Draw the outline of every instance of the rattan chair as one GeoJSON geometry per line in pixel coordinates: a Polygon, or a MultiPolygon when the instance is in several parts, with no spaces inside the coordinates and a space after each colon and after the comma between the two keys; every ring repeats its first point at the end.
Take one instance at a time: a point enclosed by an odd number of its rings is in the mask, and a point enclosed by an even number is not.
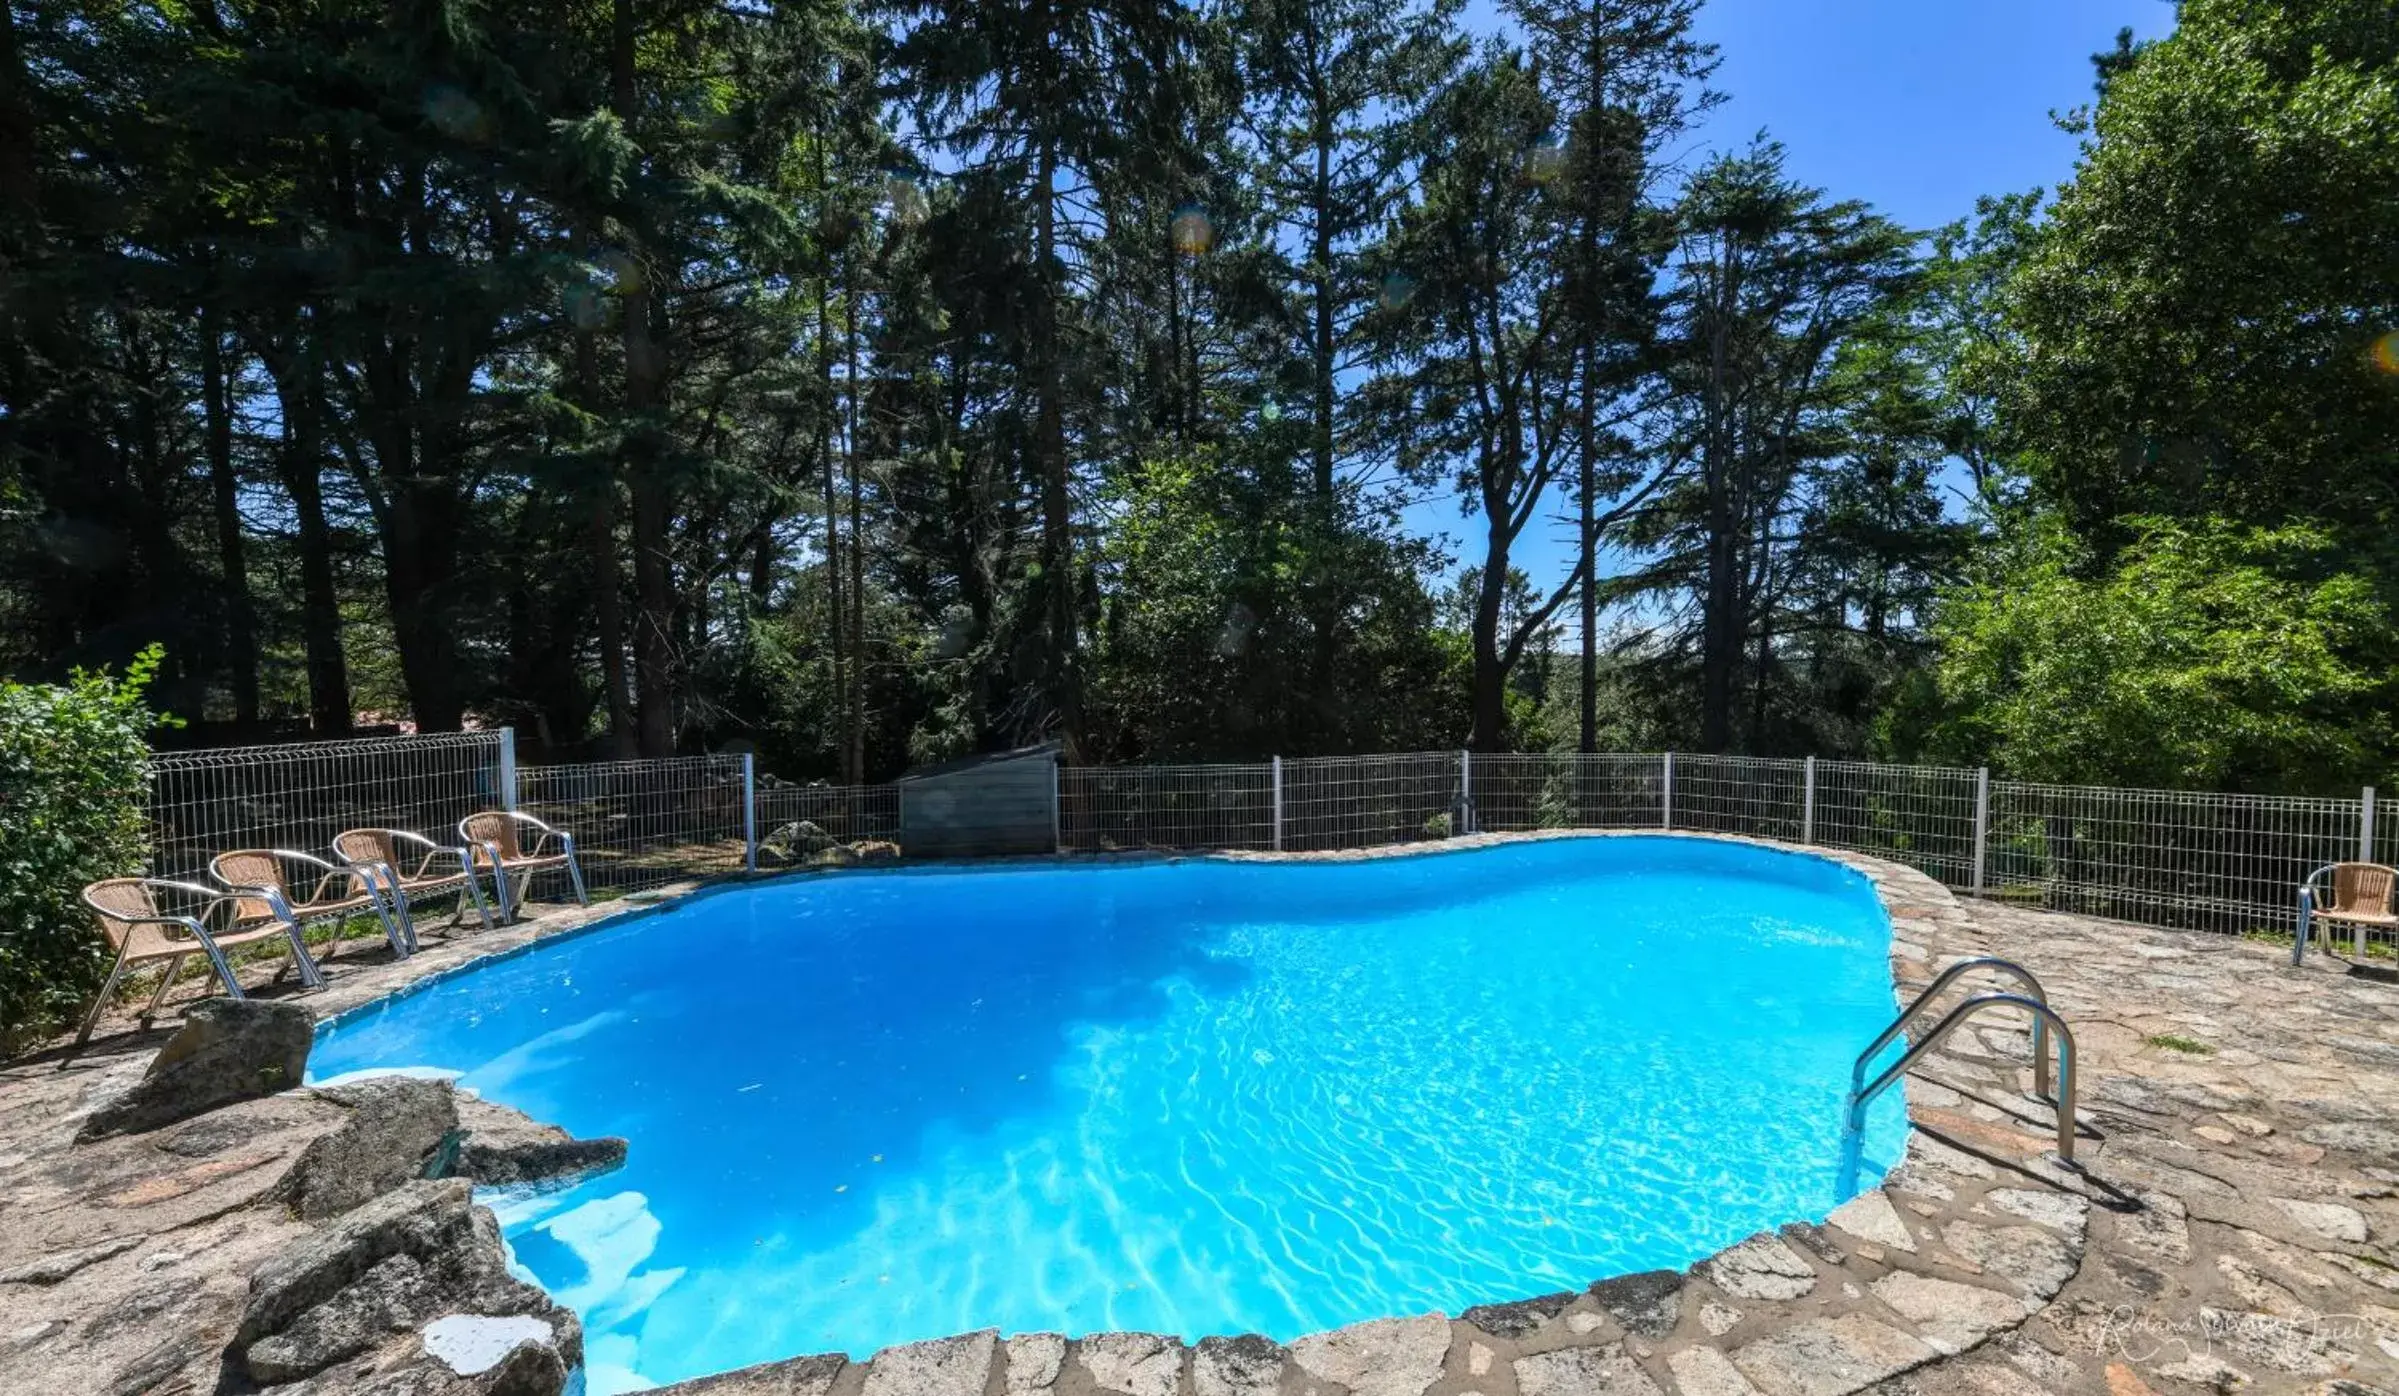
{"type": "Polygon", "coordinates": [[[473,854],[464,846],[445,846],[403,829],[372,828],[343,831],[332,842],[337,857],[346,864],[367,869],[379,876],[412,952],[417,946],[412,903],[416,899],[456,892],[458,899],[450,925],[461,924],[470,900],[486,931],[494,924],[481,890],[473,854]]]}
{"type": "Polygon", "coordinates": [[[159,983],[142,1014],[144,1027],[154,1018],[185,959],[195,952],[205,956],[230,999],[245,997],[225,951],[247,945],[285,938],[305,985],[319,988],[323,981],[295,923],[276,920],[236,928],[232,921],[237,897],[200,885],[162,879],[127,877],[99,881],[84,888],[82,896],[115,951],[115,963],[84,1018],[76,1038],[77,1045],[85,1043],[123,976],[140,965],[166,961],[159,983]],[[163,911],[157,894],[170,893],[185,900],[191,915],[163,911]],[[208,923],[222,911],[225,926],[214,930],[208,923]]]}
{"type": "MultiPolygon", "coordinates": [[[[2384,865],[2362,862],[2343,862],[2316,869],[2300,887],[2298,949],[2303,949],[2312,940],[2314,922],[2335,923],[2353,927],[2355,958],[2361,962],[2366,958],[2369,932],[2377,929],[2399,933],[2399,914],[2394,914],[2394,887],[2399,884],[2399,871],[2384,865]]],[[[2329,923],[2324,936],[2329,945],[2331,934],[2329,923]]]]}
{"type": "Polygon", "coordinates": [[[535,874],[563,867],[568,874],[578,905],[590,905],[571,834],[528,815],[512,811],[482,811],[460,820],[459,832],[478,865],[494,868],[503,923],[515,920],[535,874]],[[530,846],[524,842],[524,833],[533,834],[530,846]],[[517,879],[512,893],[510,881],[512,875],[517,879]]]}
{"type": "MultiPolygon", "coordinates": [[[[225,851],[210,860],[210,874],[237,895],[233,924],[243,928],[270,920],[282,920],[297,928],[316,921],[341,921],[362,910],[374,912],[396,957],[406,958],[411,947],[385,903],[377,871],[336,864],[309,854],[286,849],[225,851]],[[303,869],[302,881],[314,877],[306,892],[294,894],[297,884],[287,880],[287,869],[303,869]]],[[[325,947],[328,958],[338,949],[338,925],[334,940],[325,947]]]]}

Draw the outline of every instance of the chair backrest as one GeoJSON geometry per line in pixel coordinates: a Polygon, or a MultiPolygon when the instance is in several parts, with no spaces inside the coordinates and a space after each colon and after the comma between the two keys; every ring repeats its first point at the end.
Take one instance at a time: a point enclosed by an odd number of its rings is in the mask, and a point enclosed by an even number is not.
{"type": "Polygon", "coordinates": [[[92,883],[83,890],[83,899],[96,916],[111,948],[133,958],[169,951],[177,948],[159,926],[135,923],[140,919],[160,914],[149,887],[139,878],[118,878],[92,883]]]}
{"type": "Polygon", "coordinates": [[[395,842],[387,831],[376,829],[347,830],[335,836],[332,846],[342,859],[352,864],[383,864],[398,868],[399,860],[395,842]]]}
{"type": "Polygon", "coordinates": [[[460,825],[465,836],[474,845],[488,843],[495,846],[502,861],[521,856],[515,820],[505,812],[485,811],[468,816],[460,825]]]}
{"type": "Polygon", "coordinates": [[[2388,866],[2361,862],[2338,864],[2334,872],[2334,910],[2341,913],[2377,915],[2391,915],[2395,882],[2399,884],[2399,872],[2388,866]]]}
{"type": "MultiPolygon", "coordinates": [[[[281,863],[272,852],[264,850],[236,850],[218,854],[209,863],[211,875],[228,887],[270,887],[289,895],[281,863]]],[[[237,920],[245,922],[274,915],[273,907],[260,897],[238,898],[235,913],[237,920]]]]}

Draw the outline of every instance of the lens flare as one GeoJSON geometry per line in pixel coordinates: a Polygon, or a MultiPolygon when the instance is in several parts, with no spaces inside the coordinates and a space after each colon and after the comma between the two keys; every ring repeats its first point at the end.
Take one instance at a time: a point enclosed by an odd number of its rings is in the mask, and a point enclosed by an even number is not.
{"type": "Polygon", "coordinates": [[[1184,256],[1195,257],[1203,255],[1212,249],[1215,233],[1212,223],[1205,212],[1196,205],[1186,205],[1177,210],[1172,220],[1170,231],[1175,248],[1184,256]]]}
{"type": "Polygon", "coordinates": [[[1257,624],[1255,614],[1245,605],[1235,601],[1229,608],[1218,638],[1217,649],[1220,656],[1230,659],[1238,658],[1247,653],[1257,624]]]}
{"type": "Polygon", "coordinates": [[[490,121],[480,104],[458,88],[445,84],[435,84],[426,90],[423,107],[427,120],[438,130],[452,139],[469,142],[480,142],[490,135],[490,121]]]}
{"type": "Polygon", "coordinates": [[[1523,161],[1524,176],[1533,183],[1546,183],[1564,171],[1566,160],[1566,151],[1562,142],[1552,133],[1545,133],[1528,148],[1523,161]]]}
{"type": "Polygon", "coordinates": [[[913,224],[921,220],[928,212],[928,201],[919,183],[908,172],[895,170],[888,173],[884,185],[883,196],[886,207],[892,219],[902,224],[913,224]]]}
{"type": "Polygon", "coordinates": [[[2387,375],[2399,377],[2399,330],[2394,330],[2378,338],[2371,347],[2370,354],[2371,361],[2377,370],[2387,375]]]}
{"type": "Polygon", "coordinates": [[[605,322],[606,309],[602,295],[596,286],[588,282],[577,281],[567,284],[562,290],[561,294],[564,311],[570,323],[579,330],[595,330],[605,322]]]}
{"type": "Polygon", "coordinates": [[[1412,299],[1417,287],[1416,279],[1403,272],[1394,271],[1384,276],[1380,284],[1378,299],[1380,307],[1387,312],[1396,312],[1405,308],[1412,299]]]}
{"type": "Polygon", "coordinates": [[[596,264],[608,281],[612,290],[621,295],[640,293],[646,287],[646,273],[640,262],[628,253],[613,249],[601,254],[596,260],[596,264]]]}

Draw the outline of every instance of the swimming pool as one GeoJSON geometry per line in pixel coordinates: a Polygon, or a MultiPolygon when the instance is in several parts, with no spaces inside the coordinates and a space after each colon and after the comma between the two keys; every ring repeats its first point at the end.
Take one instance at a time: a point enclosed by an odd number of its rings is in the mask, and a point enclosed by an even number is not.
{"type": "Polygon", "coordinates": [[[1192,861],[854,873],[741,887],[487,964],[324,1029],[311,1079],[370,1069],[427,1068],[579,1134],[628,1137],[627,1166],[563,1192],[498,1202],[516,1260],[587,1324],[587,1385],[597,1395],[807,1352],[850,1352],[969,1330],[1299,1335],[1354,1321],[1533,1296],[1629,1271],[1686,1265],[1763,1228],[1821,1216],[1898,1161],[1907,1130],[1898,1092],[1878,1099],[1846,1179],[1841,1124],[1851,1058],[1893,1015],[1889,919],[1863,876],[1823,859],[1704,839],[1619,835],[1355,861],[1192,861]]]}

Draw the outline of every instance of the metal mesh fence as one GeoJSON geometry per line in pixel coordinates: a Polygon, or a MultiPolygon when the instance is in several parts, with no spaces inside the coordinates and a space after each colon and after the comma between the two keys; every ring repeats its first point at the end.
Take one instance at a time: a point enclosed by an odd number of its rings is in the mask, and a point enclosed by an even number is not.
{"type": "Polygon", "coordinates": [[[1539,754],[1475,755],[1469,765],[1477,829],[1493,833],[1548,829],[1658,826],[1663,816],[1663,757],[1648,755],[1552,753],[1539,754]]]}
{"type": "MultiPolygon", "coordinates": [[[[1687,755],[1463,754],[1442,752],[1290,760],[1274,763],[1062,769],[1058,813],[1062,848],[1271,849],[1320,851],[1441,838],[1470,829],[1659,828],[1671,803],[1671,828],[1811,842],[1906,862],[1954,887],[2041,908],[2221,932],[2290,931],[2299,883],[2317,866],[2362,856],[2399,864],[2399,817],[2386,810],[2370,822],[2362,799],[2223,795],[1993,781],[1978,812],[1979,773],[1970,769],[1687,755]]],[[[287,847],[323,854],[342,829],[393,826],[447,841],[464,814],[507,804],[506,734],[481,732],[158,754],[149,808],[156,874],[191,878],[227,849],[287,847]]],[[[897,842],[900,810],[896,786],[794,786],[760,775],[754,809],[745,809],[741,756],[526,767],[515,772],[519,808],[574,833],[594,890],[623,891],[742,868],[752,831],[773,861],[796,862],[832,843],[897,842]]]]}
{"type": "Polygon", "coordinates": [[[1815,768],[1813,843],[1861,852],[1908,864],[1956,889],[1972,887],[1976,860],[1976,813],[1978,772],[1972,769],[1819,761],[1815,768]]]}
{"type": "Polygon", "coordinates": [[[1461,754],[1453,751],[1380,756],[1313,758],[1283,762],[1285,850],[1317,851],[1365,847],[1448,836],[1462,826],[1461,754]]]}
{"type": "Polygon", "coordinates": [[[1059,828],[1062,847],[1079,851],[1150,848],[1185,849],[1271,849],[1276,845],[1275,768],[1272,764],[1184,766],[1070,767],[1059,770],[1059,828]]]}
{"type": "Polygon", "coordinates": [[[2257,930],[2288,932],[2295,920],[2296,889],[2313,868],[2359,856],[2363,810],[2360,799],[2247,796],[1992,782],[1985,891],[1991,896],[2043,907],[2163,925],[2237,933],[2257,930]]]}
{"type": "Polygon", "coordinates": [[[351,828],[397,828],[454,844],[456,822],[471,813],[503,804],[499,732],[474,732],[160,753],[153,757],[148,810],[154,875],[203,880],[208,861],[218,853],[237,849],[288,848],[328,858],[334,836],[351,828]]]}
{"type": "Polygon", "coordinates": [[[758,838],[787,860],[797,860],[811,851],[809,845],[825,839],[844,844],[871,842],[897,843],[900,828],[898,788],[891,785],[834,786],[826,784],[790,785],[761,774],[756,792],[758,838]]]}
{"type": "Polygon", "coordinates": [[[624,892],[743,868],[746,854],[743,760],[739,755],[551,765],[521,769],[519,809],[573,835],[587,884],[596,892],[624,892]]]}
{"type": "Polygon", "coordinates": [[[1677,754],[1673,764],[1673,828],[1800,841],[1805,817],[1805,761],[1758,758],[1702,756],[1677,754]]]}

